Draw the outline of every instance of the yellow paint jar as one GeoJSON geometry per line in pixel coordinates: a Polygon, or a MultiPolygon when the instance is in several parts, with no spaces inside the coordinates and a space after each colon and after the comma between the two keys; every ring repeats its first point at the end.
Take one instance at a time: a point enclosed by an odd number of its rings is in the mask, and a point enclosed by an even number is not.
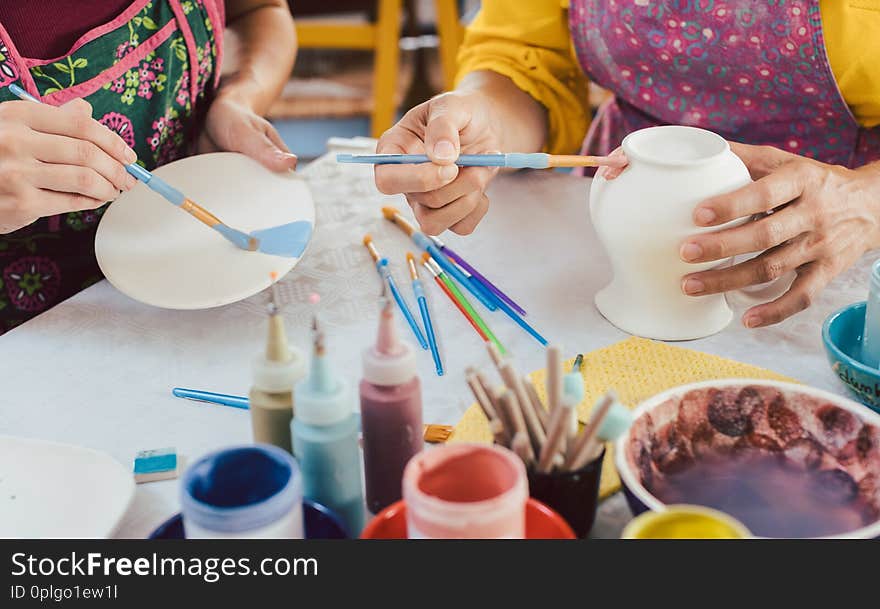
{"type": "Polygon", "coordinates": [[[625,528],[621,536],[624,539],[742,539],[752,537],[751,532],[739,521],[720,511],[700,506],[680,504],[667,506],[665,510],[656,512],[648,511],[634,518],[625,528]]]}

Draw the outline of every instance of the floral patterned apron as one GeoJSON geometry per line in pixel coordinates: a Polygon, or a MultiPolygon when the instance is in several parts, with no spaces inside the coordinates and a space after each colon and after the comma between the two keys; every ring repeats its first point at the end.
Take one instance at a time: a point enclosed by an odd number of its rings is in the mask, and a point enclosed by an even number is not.
{"type": "MultiPolygon", "coordinates": [[[[66,55],[48,60],[22,58],[0,23],[0,102],[14,99],[5,86],[15,82],[45,103],[60,105],[76,98],[85,98],[93,107],[93,117],[120,135],[137,153],[141,164],[150,169],[188,154],[218,80],[224,18],[223,0],[136,0],[116,19],[90,30],[77,41],[66,55]]],[[[69,213],[41,219],[18,231],[0,236],[0,334],[101,279],[94,252],[95,231],[104,209],[69,213]]]]}
{"type": "Polygon", "coordinates": [[[604,154],[617,147],[628,132],[659,124],[686,124],[712,130],[730,140],[772,146],[829,163],[855,167],[880,158],[880,128],[862,129],[841,95],[826,54],[818,0],[570,0],[570,27],[577,55],[585,72],[598,84],[614,92],[614,97],[601,107],[584,144],[589,154],[604,154]]]}

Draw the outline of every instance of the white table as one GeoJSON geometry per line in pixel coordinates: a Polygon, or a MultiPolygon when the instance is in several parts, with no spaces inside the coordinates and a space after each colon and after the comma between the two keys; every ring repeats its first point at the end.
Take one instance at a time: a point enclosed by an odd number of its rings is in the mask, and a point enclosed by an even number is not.
{"type": "MultiPolygon", "coordinates": [[[[249,415],[244,411],[172,398],[170,388],[180,386],[243,394],[249,389],[251,360],[264,346],[264,295],[214,310],[183,312],[162,310],[136,303],[103,281],[0,338],[0,433],[47,439],[87,446],[108,452],[128,467],[137,450],[173,446],[191,461],[211,449],[250,441],[249,415]]],[[[592,305],[592,296],[608,280],[608,264],[596,241],[587,212],[588,180],[560,174],[533,172],[500,177],[490,189],[491,211],[473,235],[463,239],[451,234],[443,238],[528,310],[528,317],[549,340],[565,344],[568,353],[593,350],[626,337],[604,320],[592,305]]],[[[384,254],[391,258],[401,287],[411,297],[403,256],[413,245],[379,213],[381,205],[407,206],[401,197],[385,197],[374,189],[370,166],[338,166],[330,157],[322,157],[303,170],[311,183],[317,207],[317,233],[305,259],[281,284],[291,340],[307,346],[310,309],[306,299],[313,290],[321,294],[321,315],[327,327],[333,360],[355,383],[360,373],[360,353],[374,338],[380,281],[360,240],[369,231],[384,254]]],[[[836,280],[811,310],[770,329],[749,331],[736,324],[716,336],[689,343],[689,347],[763,366],[823,388],[845,392],[826,364],[820,337],[821,322],[833,309],[866,296],[869,259],[865,260],[836,280]]],[[[464,367],[488,363],[481,341],[433,283],[428,289],[435,325],[439,332],[447,375],[438,379],[427,351],[419,357],[426,422],[454,424],[471,401],[463,378],[464,367]]],[[[136,497],[118,532],[121,537],[144,537],[178,509],[176,480],[138,486],[136,497]]],[[[500,313],[487,314],[487,322],[516,356],[519,370],[540,368],[545,360],[541,346],[500,313]]],[[[615,537],[628,514],[619,495],[604,503],[594,534],[615,537]]]]}

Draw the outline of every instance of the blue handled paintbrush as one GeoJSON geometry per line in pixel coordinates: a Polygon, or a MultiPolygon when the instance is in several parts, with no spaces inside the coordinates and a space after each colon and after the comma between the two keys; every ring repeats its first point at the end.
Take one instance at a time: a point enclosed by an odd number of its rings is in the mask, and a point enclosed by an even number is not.
{"type": "Polygon", "coordinates": [[[366,235],[363,240],[363,243],[368,250],[376,265],[376,267],[381,277],[388,287],[401,312],[411,328],[420,345],[424,349],[429,349],[429,345],[422,333],[403,297],[400,293],[392,276],[388,267],[388,262],[387,258],[380,255],[370,235],[366,235]]]}
{"type": "MultiPolygon", "coordinates": [[[[299,221],[247,233],[229,226],[198,204],[186,197],[178,190],[136,163],[124,166],[127,172],[169,201],[219,233],[239,248],[249,251],[257,251],[268,254],[286,257],[300,257],[309,241],[312,230],[312,224],[305,221],[299,221]]],[[[7,87],[11,93],[20,99],[37,103],[43,103],[17,85],[11,84],[7,87]]]]}
{"type": "MultiPolygon", "coordinates": [[[[625,166],[625,160],[617,157],[570,155],[552,155],[545,153],[502,153],[498,154],[465,154],[458,157],[454,164],[464,167],[491,167],[543,169],[565,167],[625,166]]],[[[429,156],[418,154],[338,154],[336,159],[338,163],[355,163],[381,165],[386,164],[419,164],[431,162],[429,156]]]]}
{"type": "Polygon", "coordinates": [[[431,255],[441,268],[465,288],[487,308],[491,311],[498,310],[498,300],[480,282],[471,282],[453,262],[446,257],[431,239],[419,231],[409,222],[394,207],[382,207],[382,213],[385,218],[395,224],[411,238],[415,244],[431,255]]]}
{"type": "Polygon", "coordinates": [[[412,253],[407,252],[406,257],[412,282],[413,292],[417,300],[423,323],[434,362],[437,375],[442,376],[444,372],[429,311],[428,308],[424,288],[419,276],[414,257],[412,253]]]}

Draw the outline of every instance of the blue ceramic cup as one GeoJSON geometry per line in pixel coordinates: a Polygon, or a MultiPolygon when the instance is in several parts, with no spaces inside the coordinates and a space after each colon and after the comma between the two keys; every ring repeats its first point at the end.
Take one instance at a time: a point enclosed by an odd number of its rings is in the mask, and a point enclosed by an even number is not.
{"type": "Polygon", "coordinates": [[[291,455],[282,449],[269,445],[257,444],[223,449],[206,455],[189,467],[182,480],[181,503],[186,538],[303,538],[303,500],[301,476],[297,464],[291,455]]]}
{"type": "Polygon", "coordinates": [[[880,369],[863,363],[863,335],[865,328],[866,302],[859,302],[840,309],[829,316],[823,325],[822,336],[828,360],[835,374],[852,392],[858,400],[880,413],[880,369]]]}

